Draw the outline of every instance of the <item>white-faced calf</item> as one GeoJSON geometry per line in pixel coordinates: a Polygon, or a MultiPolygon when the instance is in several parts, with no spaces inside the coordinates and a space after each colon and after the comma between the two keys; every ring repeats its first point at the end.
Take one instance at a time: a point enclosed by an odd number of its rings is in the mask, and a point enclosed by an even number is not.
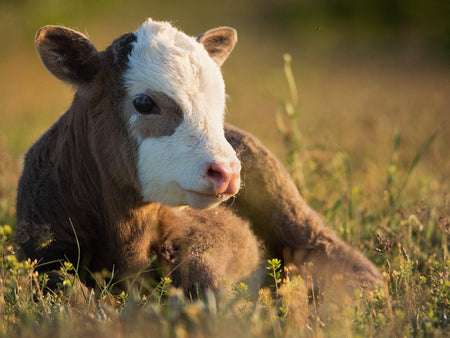
{"type": "Polygon", "coordinates": [[[379,281],[379,273],[368,260],[344,243],[323,226],[321,219],[306,205],[289,176],[277,160],[252,136],[224,123],[225,91],[220,67],[236,44],[236,31],[231,28],[217,28],[195,37],[190,37],[164,22],[156,22],[149,19],[135,32],[125,34],[115,40],[105,51],[99,52],[84,35],[64,27],[48,26],[41,28],[36,35],[37,48],[43,63],[52,74],[78,88],[71,107],[28,151],[17,197],[18,242],[23,256],[38,259],[40,272],[58,269],[61,260],[80,261],[80,276],[89,284],[88,271],[113,270],[122,277],[140,272],[156,254],[165,273],[170,274],[176,285],[193,294],[200,289],[218,289],[224,279],[235,281],[248,277],[258,266],[262,253],[261,242],[267,256],[284,258],[286,264],[294,264],[300,273],[311,274],[316,282],[326,284],[334,273],[342,274],[351,287],[371,286],[379,281]],[[235,201],[229,204],[224,201],[237,194],[235,201]],[[239,191],[242,176],[243,188],[239,191]]]}

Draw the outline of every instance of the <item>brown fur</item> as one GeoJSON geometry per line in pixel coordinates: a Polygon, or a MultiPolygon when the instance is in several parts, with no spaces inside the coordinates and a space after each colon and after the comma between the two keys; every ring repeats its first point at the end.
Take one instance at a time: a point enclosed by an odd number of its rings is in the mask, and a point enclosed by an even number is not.
{"type": "Polygon", "coordinates": [[[330,282],[334,274],[342,274],[348,287],[371,287],[380,280],[379,272],[368,260],[337,237],[331,230],[324,227],[322,220],[316,212],[311,209],[301,197],[294,183],[278,160],[257,140],[252,136],[228,124],[225,129],[227,139],[241,157],[243,170],[242,175],[244,184],[234,204],[234,208],[238,214],[251,220],[253,229],[259,238],[265,243],[268,253],[272,257],[284,257],[286,262],[295,264],[305,276],[310,274],[314,281],[321,284],[330,282]]]}
{"type": "Polygon", "coordinates": [[[163,272],[170,274],[175,284],[180,286],[189,293],[194,295],[198,289],[203,290],[207,288],[218,289],[224,280],[232,282],[237,282],[250,276],[260,262],[261,254],[261,248],[250,228],[249,224],[238,217],[226,207],[220,207],[208,210],[196,210],[188,208],[174,212],[166,208],[161,216],[159,240],[154,246],[152,250],[156,250],[159,261],[163,267],[163,272]]]}
{"type": "Polygon", "coordinates": [[[164,112],[164,117],[162,114],[140,115],[137,120],[137,131],[140,137],[144,138],[155,138],[163,136],[169,136],[173,134],[176,128],[180,125],[184,118],[183,112],[176,102],[175,102],[166,95],[162,93],[154,93],[150,95],[155,101],[159,108],[164,112]],[[145,123],[151,120],[151,124],[145,123]]]}
{"type": "Polygon", "coordinates": [[[220,66],[222,65],[234,47],[237,41],[237,33],[235,29],[228,27],[219,27],[210,30],[204,33],[197,36],[197,42],[202,43],[212,59],[220,66]]]}
{"type": "MultiPolygon", "coordinates": [[[[118,38],[104,52],[98,53],[99,67],[95,56],[91,55],[94,70],[83,64],[82,72],[86,69],[89,76],[77,74],[80,53],[86,51],[94,53],[89,41],[82,36],[73,37],[74,32],[58,27],[39,30],[36,41],[39,52],[49,70],[63,80],[79,85],[71,107],[32,147],[26,155],[24,171],[19,184],[17,203],[18,240],[22,256],[40,260],[40,272],[59,268],[59,263],[47,263],[67,259],[75,263],[81,257],[80,276],[89,283],[88,271],[115,270],[121,277],[137,273],[149,263],[152,255],[156,254],[164,272],[172,277],[175,284],[194,296],[197,289],[219,289],[223,279],[237,281],[247,277],[256,269],[260,261],[262,241],[270,257],[283,257],[305,274],[312,274],[315,280],[326,284],[334,273],[340,273],[354,286],[371,286],[380,280],[378,272],[369,261],[345,244],[323,225],[318,215],[310,209],[300,196],[292,180],[274,156],[252,136],[232,126],[226,125],[226,137],[240,156],[243,169],[243,188],[234,202],[211,210],[196,211],[190,208],[175,209],[155,203],[144,204],[137,188],[139,184],[136,169],[136,143],[127,134],[123,102],[124,92],[121,75],[126,67],[128,53],[135,38],[131,33],[118,38]],[[55,60],[65,60],[68,48],[75,48],[70,54],[75,60],[65,62],[62,68],[55,66],[55,60]],[[65,49],[56,48],[61,39],[65,49]],[[73,45],[67,42],[67,36],[72,36],[73,45]]],[[[217,41],[221,31],[214,31],[210,37],[207,32],[201,37],[217,41]]],[[[228,29],[223,40],[235,39],[228,29]]],[[[226,56],[231,50],[227,42],[225,49],[226,56]]]]}
{"type": "Polygon", "coordinates": [[[45,26],[37,31],[35,39],[41,58],[45,65],[56,77],[74,84],[89,83],[100,69],[100,60],[96,49],[85,36],[73,30],[56,26],[45,26]],[[75,42],[80,48],[75,49],[69,47],[75,42]],[[72,73],[71,70],[77,70],[72,73]]]}

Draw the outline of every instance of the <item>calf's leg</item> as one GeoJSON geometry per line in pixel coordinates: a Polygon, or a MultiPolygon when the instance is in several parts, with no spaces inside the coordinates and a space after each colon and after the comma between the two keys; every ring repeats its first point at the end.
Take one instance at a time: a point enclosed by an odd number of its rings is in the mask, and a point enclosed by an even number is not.
{"type": "Polygon", "coordinates": [[[285,263],[294,264],[304,278],[310,276],[316,285],[325,287],[329,283],[335,283],[334,275],[342,275],[344,287],[353,288],[372,288],[375,284],[380,283],[380,276],[379,272],[370,261],[335,235],[333,231],[325,227],[322,220],[317,213],[310,208],[300,195],[297,188],[287,172],[277,159],[253,136],[228,124],[225,127],[226,138],[237,152],[242,164],[242,188],[236,199],[232,204],[237,214],[249,219],[254,231],[264,244],[267,253],[273,257],[284,258],[285,263]]]}
{"type": "Polygon", "coordinates": [[[206,289],[215,291],[222,287],[224,281],[234,283],[253,276],[253,274],[259,265],[261,256],[260,244],[251,230],[248,222],[238,217],[228,208],[222,206],[208,210],[195,210],[187,207],[182,210],[167,210],[160,216],[159,231],[159,239],[152,244],[151,250],[156,253],[164,275],[169,276],[172,280],[174,285],[182,288],[187,296],[195,298],[206,289]]]}

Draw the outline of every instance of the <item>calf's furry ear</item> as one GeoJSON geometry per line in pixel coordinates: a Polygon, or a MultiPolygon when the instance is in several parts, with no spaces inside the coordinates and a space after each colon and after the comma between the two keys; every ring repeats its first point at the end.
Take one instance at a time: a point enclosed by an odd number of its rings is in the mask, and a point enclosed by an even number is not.
{"type": "Polygon", "coordinates": [[[221,66],[227,58],[231,52],[235,45],[237,41],[237,33],[235,29],[228,27],[219,27],[209,30],[204,33],[197,36],[197,41],[202,44],[207,51],[210,57],[215,61],[217,65],[221,66]]]}
{"type": "Polygon", "coordinates": [[[76,85],[86,84],[91,82],[100,69],[100,56],[97,50],[87,37],[80,33],[71,29],[59,26],[53,26],[49,25],[41,28],[37,31],[35,39],[37,49],[41,59],[46,68],[56,77],[66,82],[76,85]]]}

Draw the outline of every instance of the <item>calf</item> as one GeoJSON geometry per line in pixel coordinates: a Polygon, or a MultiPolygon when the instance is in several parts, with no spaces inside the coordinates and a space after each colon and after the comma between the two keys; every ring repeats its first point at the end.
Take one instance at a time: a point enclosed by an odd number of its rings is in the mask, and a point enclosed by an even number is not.
{"type": "Polygon", "coordinates": [[[17,196],[17,236],[22,256],[39,260],[41,272],[57,269],[61,260],[80,261],[80,276],[88,283],[88,271],[115,270],[120,277],[130,276],[142,270],[156,254],[165,272],[171,275],[175,285],[192,294],[199,289],[218,289],[224,279],[235,281],[248,277],[259,265],[263,245],[267,255],[281,257],[318,281],[325,283],[337,272],[354,287],[372,286],[379,281],[379,273],[368,260],[337,238],[303,200],[283,167],[254,137],[232,126],[224,124],[225,90],[220,67],[234,47],[237,37],[234,29],[225,27],[213,29],[193,39],[166,23],[149,19],[135,32],[125,34],[115,40],[105,51],[99,52],[84,35],[65,27],[45,26],[36,33],[37,49],[44,65],[54,76],[77,87],[71,108],[28,150],[17,196]],[[245,184],[233,204],[225,202],[239,192],[241,175],[245,184]]]}

